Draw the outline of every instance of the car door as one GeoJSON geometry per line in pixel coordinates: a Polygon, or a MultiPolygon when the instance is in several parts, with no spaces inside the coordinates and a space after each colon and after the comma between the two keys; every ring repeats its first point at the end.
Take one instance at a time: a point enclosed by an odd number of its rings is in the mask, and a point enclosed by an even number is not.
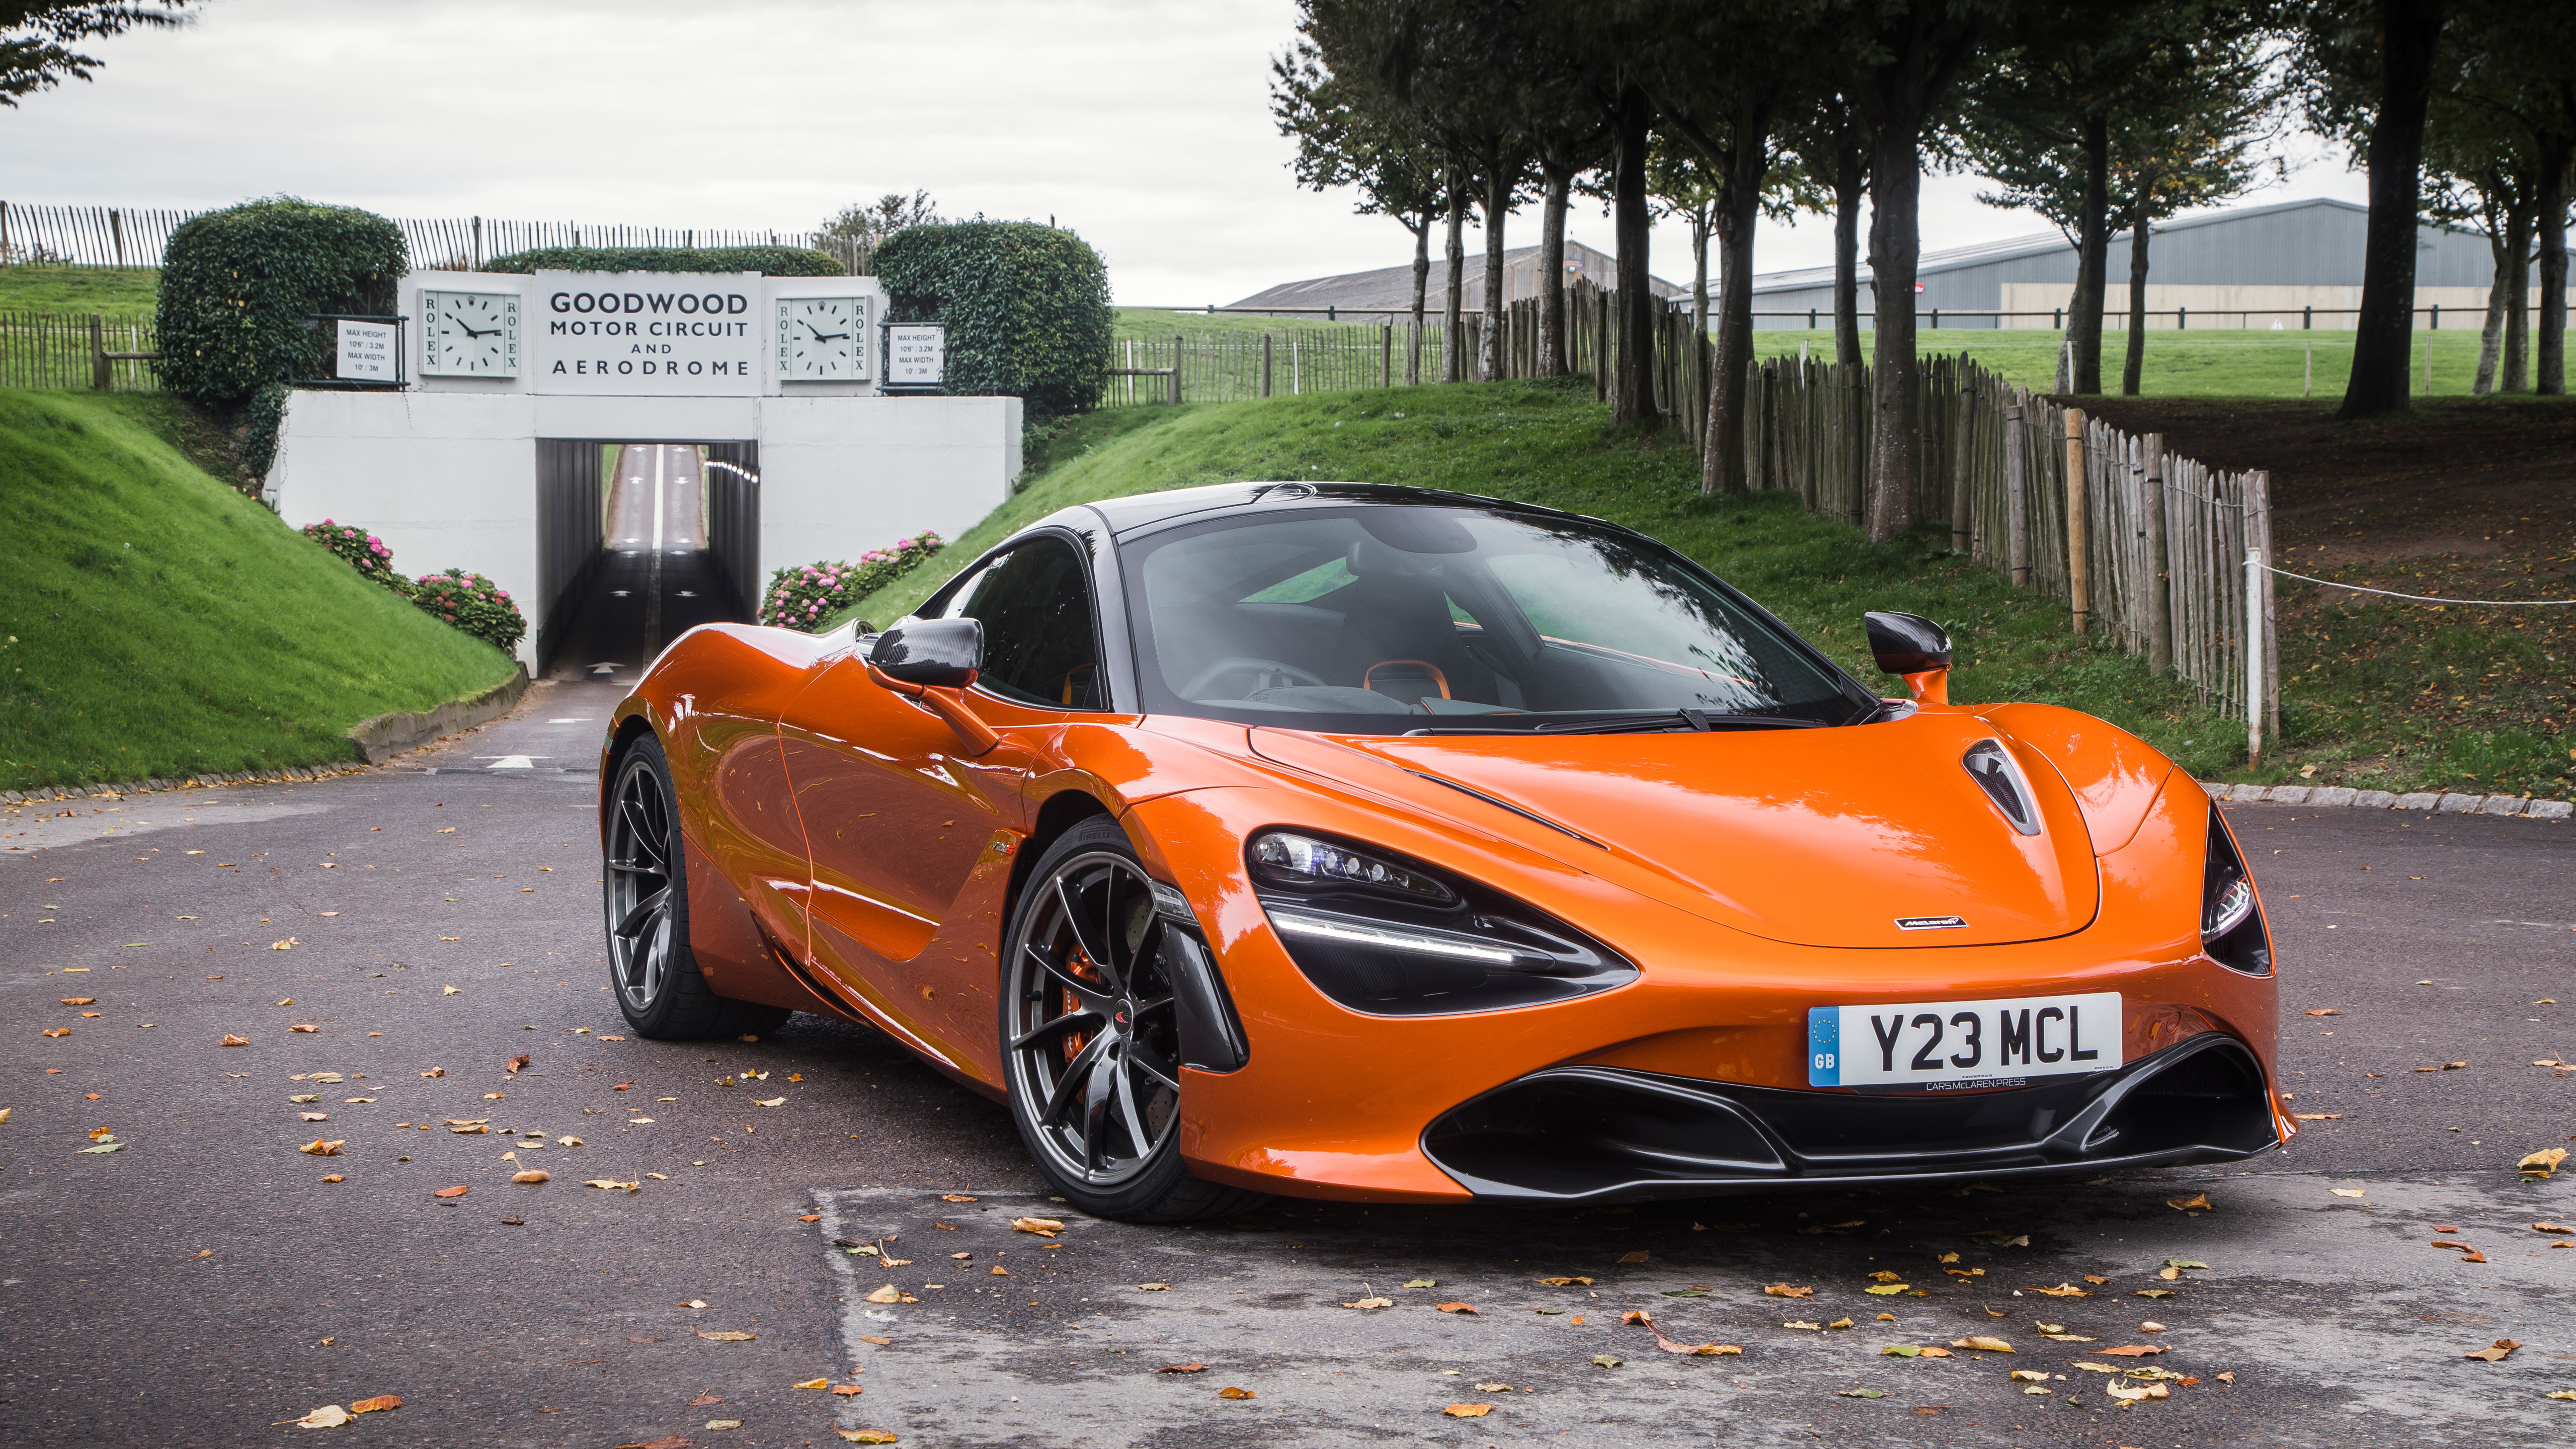
{"type": "Polygon", "coordinates": [[[985,625],[985,665],[969,703],[1001,730],[1002,742],[982,756],[968,755],[951,728],[932,712],[872,683],[856,645],[792,702],[781,724],[782,749],[812,856],[810,957],[935,1051],[967,1031],[990,1031],[989,959],[961,977],[957,961],[927,949],[950,920],[973,868],[1026,830],[1021,793],[1043,731],[1065,713],[1105,707],[1095,611],[1083,559],[1066,539],[1042,534],[986,562],[939,594],[923,617],[975,617],[985,625]],[[971,976],[983,992],[955,986],[971,976]]]}

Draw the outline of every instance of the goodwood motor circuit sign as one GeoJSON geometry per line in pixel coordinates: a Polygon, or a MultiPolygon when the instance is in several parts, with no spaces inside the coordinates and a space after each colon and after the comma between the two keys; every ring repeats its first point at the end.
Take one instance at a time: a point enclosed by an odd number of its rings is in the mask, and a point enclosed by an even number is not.
{"type": "Polygon", "coordinates": [[[599,395],[757,395],[762,389],[761,279],[757,274],[613,273],[538,272],[526,332],[529,390],[540,393],[599,395]]]}

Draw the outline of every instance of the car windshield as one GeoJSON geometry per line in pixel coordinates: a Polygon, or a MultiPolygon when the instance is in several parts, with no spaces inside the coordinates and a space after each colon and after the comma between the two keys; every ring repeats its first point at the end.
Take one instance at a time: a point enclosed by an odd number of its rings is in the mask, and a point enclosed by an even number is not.
{"type": "Polygon", "coordinates": [[[1220,519],[1156,532],[1122,549],[1146,710],[1327,731],[1360,733],[1727,728],[1849,723],[1876,706],[1862,689],[1745,601],[1660,546],[1609,526],[1451,507],[1370,505],[1220,519]]]}

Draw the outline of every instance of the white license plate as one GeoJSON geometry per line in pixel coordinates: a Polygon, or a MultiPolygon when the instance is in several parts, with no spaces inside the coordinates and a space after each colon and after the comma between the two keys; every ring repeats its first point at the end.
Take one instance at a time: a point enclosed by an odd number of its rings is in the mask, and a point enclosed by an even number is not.
{"type": "Polygon", "coordinates": [[[2107,1071],[2122,1066],[2122,997],[2115,992],[1978,1001],[1951,1001],[1810,1008],[1808,1077],[1811,1086],[1903,1086],[1934,1090],[2013,1085],[2033,1078],[2107,1071]]]}

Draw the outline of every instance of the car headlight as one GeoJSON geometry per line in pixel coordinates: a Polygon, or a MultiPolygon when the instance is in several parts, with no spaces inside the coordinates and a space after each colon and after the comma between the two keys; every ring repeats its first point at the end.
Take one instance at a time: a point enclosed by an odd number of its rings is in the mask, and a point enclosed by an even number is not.
{"type": "Polygon", "coordinates": [[[1618,986],[1636,977],[1637,967],[1563,923],[1487,888],[1402,858],[1302,832],[1270,829],[1248,842],[1247,859],[1259,898],[1277,936],[1298,968],[1324,995],[1353,1010],[1380,1015],[1427,1015],[1506,1009],[1569,999],[1618,986]]]}
{"type": "Polygon", "coordinates": [[[2202,932],[2204,948],[2213,959],[2230,968],[2253,975],[2270,975],[2272,966],[2266,930],[2252,882],[2219,812],[2212,806],[2205,863],[2202,932]]]}

